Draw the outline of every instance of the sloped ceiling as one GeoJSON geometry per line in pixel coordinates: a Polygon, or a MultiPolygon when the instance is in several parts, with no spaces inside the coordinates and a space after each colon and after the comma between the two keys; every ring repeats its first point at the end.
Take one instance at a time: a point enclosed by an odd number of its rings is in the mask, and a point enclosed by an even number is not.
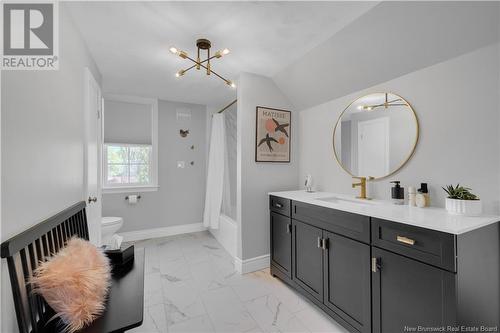
{"type": "Polygon", "coordinates": [[[279,71],[273,78],[277,85],[292,102],[298,110],[304,109],[392,79],[446,60],[499,41],[500,6],[498,2],[382,2],[352,22],[323,43],[310,51],[298,60],[279,71]]]}

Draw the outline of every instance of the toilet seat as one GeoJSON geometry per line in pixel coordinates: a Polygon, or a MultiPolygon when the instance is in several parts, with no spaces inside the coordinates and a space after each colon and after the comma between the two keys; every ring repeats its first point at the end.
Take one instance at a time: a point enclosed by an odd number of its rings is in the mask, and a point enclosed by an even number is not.
{"type": "Polygon", "coordinates": [[[102,217],[102,225],[107,226],[109,226],[121,223],[124,220],[120,217],[102,217]]]}

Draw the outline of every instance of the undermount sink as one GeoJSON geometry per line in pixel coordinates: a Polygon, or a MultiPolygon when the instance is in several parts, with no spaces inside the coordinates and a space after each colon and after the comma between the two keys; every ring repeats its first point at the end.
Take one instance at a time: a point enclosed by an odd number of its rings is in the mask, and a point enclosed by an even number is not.
{"type": "Polygon", "coordinates": [[[326,202],[335,203],[345,203],[361,205],[375,205],[380,203],[369,199],[358,199],[354,198],[352,199],[333,196],[332,197],[318,198],[317,199],[317,200],[326,202]]]}

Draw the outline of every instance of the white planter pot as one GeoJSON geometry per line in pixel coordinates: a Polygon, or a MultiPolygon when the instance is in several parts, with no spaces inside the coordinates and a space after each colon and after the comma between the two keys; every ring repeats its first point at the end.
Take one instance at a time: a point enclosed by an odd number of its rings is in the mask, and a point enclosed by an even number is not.
{"type": "Polygon", "coordinates": [[[473,216],[479,216],[482,212],[482,202],[479,200],[462,200],[446,198],[446,209],[448,213],[456,215],[473,216]]]}

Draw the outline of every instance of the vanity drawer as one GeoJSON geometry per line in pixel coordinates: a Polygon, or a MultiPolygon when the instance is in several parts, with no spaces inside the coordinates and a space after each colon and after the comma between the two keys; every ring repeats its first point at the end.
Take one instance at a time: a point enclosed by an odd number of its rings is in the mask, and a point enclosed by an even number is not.
{"type": "Polygon", "coordinates": [[[312,225],[328,231],[370,244],[370,224],[369,217],[324,207],[318,206],[296,201],[292,201],[292,218],[312,225]]]}
{"type": "Polygon", "coordinates": [[[372,245],[400,254],[453,272],[456,272],[456,260],[455,255],[456,243],[456,239],[454,235],[433,230],[421,228],[375,218],[372,218],[372,245]]]}
{"type": "Polygon", "coordinates": [[[269,204],[270,210],[281,214],[286,216],[290,216],[290,203],[291,201],[292,200],[274,196],[270,196],[269,199],[269,204]]]}

